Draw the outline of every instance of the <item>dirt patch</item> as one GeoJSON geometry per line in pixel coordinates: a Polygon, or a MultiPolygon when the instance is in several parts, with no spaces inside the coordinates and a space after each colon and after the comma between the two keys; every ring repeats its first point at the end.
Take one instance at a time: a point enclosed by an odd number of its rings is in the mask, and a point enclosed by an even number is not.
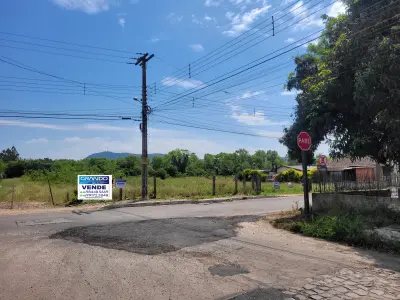
{"type": "Polygon", "coordinates": [[[208,269],[213,276],[217,275],[220,276],[224,277],[227,276],[232,276],[240,274],[247,274],[250,272],[246,269],[241,267],[242,266],[232,264],[228,264],[226,265],[219,265],[213,266],[208,269]]]}
{"type": "Polygon", "coordinates": [[[255,222],[261,217],[257,216],[241,216],[225,218],[223,217],[205,218],[187,218],[165,219],[146,220],[137,222],[131,222],[108,224],[96,226],[87,226],[71,228],[62,231],[51,236],[50,238],[70,240],[76,242],[108,248],[127,251],[141,254],[154,255],[175,251],[184,248],[228,238],[236,236],[236,230],[240,222],[255,222]]]}

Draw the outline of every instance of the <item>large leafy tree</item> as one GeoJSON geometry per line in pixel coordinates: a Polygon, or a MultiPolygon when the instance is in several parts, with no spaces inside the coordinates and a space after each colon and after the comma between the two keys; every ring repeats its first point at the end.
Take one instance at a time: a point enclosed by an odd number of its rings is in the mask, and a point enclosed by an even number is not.
{"type": "Polygon", "coordinates": [[[311,134],[314,143],[311,153],[321,141],[328,140],[331,147],[331,156],[335,158],[346,156],[353,158],[370,157],[378,162],[387,164],[391,161],[400,162],[400,123],[399,119],[400,107],[400,37],[399,18],[400,6],[395,0],[374,1],[370,0],[346,0],[347,13],[336,18],[324,17],[326,21],[325,30],[317,44],[309,46],[307,54],[295,57],[296,70],[288,76],[287,90],[299,90],[293,124],[287,128],[281,142],[289,148],[289,156],[297,159],[301,156],[296,144],[296,135],[304,129],[311,134]]]}
{"type": "Polygon", "coordinates": [[[4,161],[3,162],[18,161],[20,158],[19,154],[17,150],[13,145],[11,148],[4,149],[0,154],[0,160],[4,161]]]}

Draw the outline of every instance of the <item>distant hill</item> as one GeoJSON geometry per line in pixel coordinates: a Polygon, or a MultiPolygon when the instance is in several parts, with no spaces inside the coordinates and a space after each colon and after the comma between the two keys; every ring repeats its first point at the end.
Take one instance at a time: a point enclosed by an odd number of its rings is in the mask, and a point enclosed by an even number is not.
{"type": "MultiPolygon", "coordinates": [[[[87,158],[102,158],[111,159],[124,158],[131,155],[140,157],[141,155],[142,154],[123,153],[117,153],[106,151],[104,152],[94,153],[86,157],[87,158]]],[[[163,156],[166,154],[156,153],[151,153],[153,154],[148,154],[148,156],[150,159],[155,156],[163,156]]]]}

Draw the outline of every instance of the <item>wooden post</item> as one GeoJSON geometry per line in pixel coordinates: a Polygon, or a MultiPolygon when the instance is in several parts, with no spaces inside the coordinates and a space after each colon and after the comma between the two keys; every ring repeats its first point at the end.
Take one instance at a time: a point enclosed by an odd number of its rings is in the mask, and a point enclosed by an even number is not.
{"type": "Polygon", "coordinates": [[[49,178],[48,177],[46,173],[46,176],[47,178],[49,189],[50,194],[51,198],[53,207],[55,205],[54,203],[54,199],[51,187],[49,178]]]}
{"type": "Polygon", "coordinates": [[[122,201],[123,195],[123,189],[121,188],[119,188],[119,201],[122,201]]]}
{"type": "Polygon", "coordinates": [[[235,176],[234,181],[235,181],[235,185],[234,192],[235,195],[238,194],[238,180],[237,176],[235,176]]]}
{"type": "Polygon", "coordinates": [[[255,190],[256,189],[255,182],[255,177],[256,176],[252,175],[251,180],[252,190],[255,190]]]}
{"type": "Polygon", "coordinates": [[[70,203],[70,195],[68,190],[66,195],[67,201],[67,203],[70,203]]]}
{"type": "Polygon", "coordinates": [[[212,195],[215,196],[216,194],[216,176],[213,176],[212,181],[212,195]]]}
{"type": "Polygon", "coordinates": [[[154,189],[153,194],[153,198],[156,199],[157,197],[157,179],[155,175],[153,178],[154,189]]]}
{"type": "Polygon", "coordinates": [[[13,209],[14,197],[15,190],[15,186],[13,183],[12,189],[12,193],[11,206],[11,211],[13,209]]]}
{"type": "Polygon", "coordinates": [[[256,189],[258,194],[262,193],[261,192],[261,176],[259,175],[257,175],[256,180],[256,189]]]}

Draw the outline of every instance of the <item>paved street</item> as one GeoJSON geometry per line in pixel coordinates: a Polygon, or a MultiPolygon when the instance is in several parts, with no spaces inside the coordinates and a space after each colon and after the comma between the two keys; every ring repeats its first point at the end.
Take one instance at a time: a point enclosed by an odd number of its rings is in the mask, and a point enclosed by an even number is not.
{"type": "Polygon", "coordinates": [[[301,197],[288,197],[230,202],[206,205],[178,205],[153,207],[123,208],[106,211],[81,211],[11,216],[0,216],[0,299],[192,299],[317,299],[400,299],[400,258],[387,254],[353,248],[304,237],[272,228],[262,216],[269,212],[291,209],[297,200],[301,205],[301,197]]]}

